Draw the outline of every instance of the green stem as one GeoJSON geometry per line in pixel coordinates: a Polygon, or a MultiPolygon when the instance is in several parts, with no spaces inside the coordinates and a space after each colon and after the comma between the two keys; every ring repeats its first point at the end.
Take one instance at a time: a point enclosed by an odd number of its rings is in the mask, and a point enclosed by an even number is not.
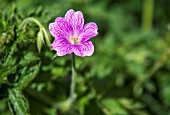
{"type": "Polygon", "coordinates": [[[76,74],[75,59],[75,56],[72,52],[71,57],[72,64],[71,62],[72,71],[71,82],[70,89],[70,93],[69,100],[70,104],[74,102],[73,101],[76,99],[75,86],[76,82],[75,78],[76,74]]]}
{"type": "Polygon", "coordinates": [[[143,9],[142,24],[142,31],[146,32],[151,30],[152,26],[153,15],[154,1],[155,0],[144,0],[143,9]]]}
{"type": "Polygon", "coordinates": [[[76,74],[75,59],[75,55],[73,54],[71,54],[71,60],[72,64],[71,62],[72,72],[71,78],[70,93],[69,98],[65,101],[59,103],[55,103],[55,101],[48,97],[39,93],[40,92],[37,92],[29,88],[26,88],[26,91],[34,97],[41,101],[47,105],[51,106],[55,108],[60,108],[66,110],[68,110],[76,99],[77,96],[75,92],[76,78],[75,80],[76,74]]]}
{"type": "Polygon", "coordinates": [[[60,103],[55,105],[56,108],[58,108],[58,107],[62,109],[64,109],[64,111],[65,111],[69,110],[73,103],[76,99],[77,96],[75,92],[76,78],[75,80],[76,73],[75,60],[75,56],[72,52],[71,57],[71,64],[72,72],[71,79],[70,90],[70,94],[66,101],[64,101],[60,103]]]}
{"type": "Polygon", "coordinates": [[[41,30],[43,27],[43,26],[39,21],[32,17],[28,17],[30,18],[26,18],[22,23],[20,26],[20,30],[26,23],[31,22],[33,22],[37,24],[41,30]]]}
{"type": "MultiPolygon", "coordinates": [[[[39,49],[39,46],[41,50],[40,43],[40,42],[43,42],[44,44],[44,37],[47,44],[50,48],[51,50],[51,41],[50,43],[51,39],[43,25],[36,19],[32,17],[29,17],[27,18],[23,21],[19,27],[19,31],[20,30],[25,27],[25,25],[29,23],[29,22],[33,22],[38,25],[40,30],[39,30],[38,34],[39,33],[37,36],[40,36],[36,38],[38,39],[37,40],[39,39],[37,38],[41,37],[41,41],[37,42],[38,43],[40,44],[37,45],[39,49]]],[[[39,51],[40,53],[40,50],[39,51]]]]}

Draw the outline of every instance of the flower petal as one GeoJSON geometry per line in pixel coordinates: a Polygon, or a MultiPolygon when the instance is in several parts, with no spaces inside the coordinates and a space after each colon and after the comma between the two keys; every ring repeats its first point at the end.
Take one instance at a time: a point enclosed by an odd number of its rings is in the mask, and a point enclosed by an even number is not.
{"type": "Polygon", "coordinates": [[[73,32],[72,28],[68,22],[63,18],[59,17],[58,19],[57,17],[54,23],[50,23],[49,28],[50,32],[53,36],[57,38],[64,37],[68,39],[69,35],[73,32]]]}
{"type": "Polygon", "coordinates": [[[84,57],[85,56],[91,56],[93,54],[94,50],[94,46],[91,41],[87,41],[89,42],[85,42],[82,44],[77,44],[73,45],[73,51],[76,55],[84,57]]]}
{"type": "Polygon", "coordinates": [[[50,33],[55,37],[58,38],[59,37],[63,37],[68,35],[66,34],[62,31],[62,30],[57,27],[56,23],[50,23],[49,26],[50,33]]]}
{"type": "Polygon", "coordinates": [[[75,11],[72,9],[70,9],[70,10],[66,12],[65,17],[65,18],[68,22],[72,24],[72,20],[74,17],[75,11]]]}
{"type": "Polygon", "coordinates": [[[67,55],[65,54],[70,54],[74,51],[72,51],[72,46],[68,41],[66,38],[58,38],[54,40],[52,44],[52,49],[57,51],[57,55],[60,56],[67,55]]]}
{"type": "Polygon", "coordinates": [[[82,32],[84,24],[84,20],[82,12],[80,11],[75,12],[72,8],[71,10],[67,11],[66,15],[65,13],[65,19],[69,22],[70,26],[71,24],[74,32],[73,34],[80,34],[82,32]]]}
{"type": "Polygon", "coordinates": [[[84,26],[82,38],[80,42],[84,42],[89,40],[90,38],[94,37],[99,33],[97,32],[98,28],[97,25],[93,22],[89,22],[91,23],[88,23],[84,26]]]}

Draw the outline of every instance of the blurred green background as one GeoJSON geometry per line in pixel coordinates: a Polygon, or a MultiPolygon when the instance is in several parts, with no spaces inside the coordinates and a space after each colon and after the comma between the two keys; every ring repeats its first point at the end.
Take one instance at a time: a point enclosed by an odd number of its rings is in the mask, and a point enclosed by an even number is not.
{"type": "MultiPolygon", "coordinates": [[[[27,114],[36,115],[170,115],[170,31],[170,0],[1,0],[0,3],[0,115],[29,115],[27,114]],[[76,92],[78,96],[77,100],[71,107],[57,106],[59,102],[61,102],[68,98],[69,94],[71,77],[71,61],[69,55],[53,58],[56,52],[51,50],[45,42],[39,54],[37,48],[37,35],[39,28],[34,22],[30,22],[20,30],[19,27],[23,21],[29,17],[33,17],[39,21],[49,33],[48,27],[49,23],[54,22],[56,17],[62,17],[70,9],[83,12],[86,24],[91,21],[96,23],[99,28],[99,35],[91,39],[95,46],[95,53],[90,57],[76,57],[76,66],[77,70],[76,83],[76,92]]],[[[50,34],[52,43],[54,38],[50,34]]]]}

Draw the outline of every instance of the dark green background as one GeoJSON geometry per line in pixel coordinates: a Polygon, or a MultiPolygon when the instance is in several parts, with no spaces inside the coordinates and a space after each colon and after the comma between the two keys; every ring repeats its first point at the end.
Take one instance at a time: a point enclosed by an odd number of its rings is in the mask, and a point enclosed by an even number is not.
{"type": "MultiPolygon", "coordinates": [[[[13,114],[21,115],[25,115],[29,114],[34,115],[119,115],[170,115],[170,27],[170,0],[1,0],[0,3],[0,114],[5,115],[13,114]],[[45,29],[49,32],[48,27],[49,23],[54,22],[56,17],[62,17],[69,9],[73,9],[77,11],[82,11],[85,19],[85,23],[92,21],[98,25],[98,36],[91,39],[95,47],[95,53],[90,57],[76,57],[76,66],[77,70],[76,83],[76,92],[78,97],[75,103],[69,108],[55,106],[60,102],[65,100],[69,96],[71,71],[71,61],[69,55],[53,58],[56,52],[49,49],[48,44],[43,45],[41,52],[38,53],[36,41],[39,28],[35,23],[29,22],[26,27],[19,30],[19,27],[23,20],[29,17],[33,17],[41,22],[45,29]]],[[[51,36],[51,43],[54,38],[51,36]]]]}

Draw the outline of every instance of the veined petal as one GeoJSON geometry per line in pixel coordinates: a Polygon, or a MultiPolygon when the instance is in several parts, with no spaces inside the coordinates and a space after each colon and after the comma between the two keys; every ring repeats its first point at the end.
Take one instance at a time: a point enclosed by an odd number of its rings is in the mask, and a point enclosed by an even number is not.
{"type": "Polygon", "coordinates": [[[58,38],[54,40],[52,44],[52,49],[57,51],[57,55],[59,56],[63,56],[67,54],[71,54],[73,51],[72,50],[72,46],[68,41],[66,38],[58,38]]]}
{"type": "Polygon", "coordinates": [[[76,55],[84,57],[85,56],[91,56],[93,54],[94,50],[94,46],[91,41],[87,41],[89,42],[85,42],[82,44],[77,44],[73,45],[73,51],[76,55]]]}
{"type": "Polygon", "coordinates": [[[70,23],[71,23],[73,18],[74,18],[75,11],[72,9],[70,9],[70,10],[66,12],[65,17],[66,20],[70,23]]]}
{"type": "Polygon", "coordinates": [[[91,23],[87,23],[84,27],[82,34],[82,38],[80,42],[84,42],[89,40],[90,38],[94,37],[99,33],[97,32],[98,28],[97,25],[93,22],[89,22],[91,23]]]}
{"type": "Polygon", "coordinates": [[[72,8],[71,10],[70,10],[66,13],[64,18],[58,17],[60,18],[56,18],[55,22],[50,24],[49,27],[50,32],[55,38],[55,39],[52,44],[52,49],[57,51],[57,55],[59,56],[63,56],[67,54],[70,54],[74,52],[77,56],[90,56],[93,54],[94,50],[94,46],[91,41],[88,40],[98,34],[97,29],[98,31],[98,28],[96,24],[92,22],[88,23],[84,26],[84,20],[82,12],[80,11],[75,12],[72,8]]]}
{"type": "Polygon", "coordinates": [[[68,22],[71,26],[72,24],[72,26],[74,33],[72,34],[80,34],[82,32],[84,24],[84,20],[82,12],[80,11],[75,12],[72,8],[71,10],[70,10],[65,14],[65,18],[68,22]]]}
{"type": "Polygon", "coordinates": [[[49,26],[50,33],[56,38],[60,37],[64,37],[68,35],[66,34],[62,31],[62,30],[58,28],[55,22],[54,23],[50,23],[49,26]]]}
{"type": "Polygon", "coordinates": [[[63,18],[59,17],[58,19],[57,17],[54,23],[50,23],[49,28],[50,32],[53,36],[58,38],[59,36],[59,38],[62,37],[68,38],[69,35],[71,35],[69,34],[73,32],[72,28],[68,22],[63,18]]]}

